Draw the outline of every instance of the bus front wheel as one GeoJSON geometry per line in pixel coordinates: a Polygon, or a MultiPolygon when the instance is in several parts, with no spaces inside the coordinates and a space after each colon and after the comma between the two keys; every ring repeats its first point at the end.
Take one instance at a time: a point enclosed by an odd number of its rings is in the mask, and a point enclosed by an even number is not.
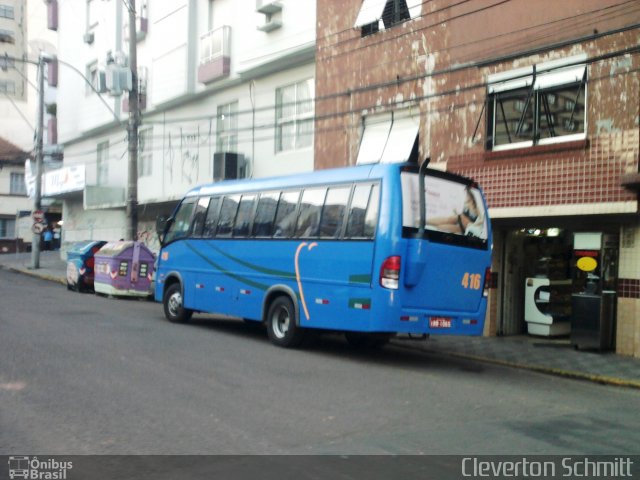
{"type": "Polygon", "coordinates": [[[178,283],[175,283],[170,285],[165,292],[163,299],[164,312],[166,317],[170,322],[177,323],[184,323],[189,321],[192,315],[192,311],[183,307],[183,299],[181,287],[178,283]]]}
{"type": "Polygon", "coordinates": [[[266,320],[268,336],[272,343],[278,346],[286,348],[293,348],[299,346],[302,342],[305,333],[303,329],[297,325],[295,309],[293,303],[288,297],[280,296],[273,301],[270,306],[268,311],[266,320]]]}

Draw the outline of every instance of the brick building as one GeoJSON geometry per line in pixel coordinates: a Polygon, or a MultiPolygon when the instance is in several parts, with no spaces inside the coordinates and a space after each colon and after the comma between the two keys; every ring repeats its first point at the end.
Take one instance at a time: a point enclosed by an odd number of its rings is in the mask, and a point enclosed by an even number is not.
{"type": "Polygon", "coordinates": [[[621,0],[586,0],[579,2],[478,0],[473,2],[402,0],[318,0],[317,12],[315,168],[353,164],[376,149],[370,140],[381,135],[410,147],[415,142],[420,159],[431,157],[431,166],[474,177],[485,190],[493,223],[495,288],[491,296],[485,335],[532,333],[530,317],[550,315],[554,322],[538,335],[568,334],[574,292],[616,291],[612,319],[616,352],[640,358],[640,224],[638,214],[640,68],[640,3],[621,0]],[[597,269],[588,272],[576,268],[576,260],[587,251],[596,253],[597,269]],[[539,283],[533,278],[549,280],[548,288],[536,293],[530,287],[539,283]]]}

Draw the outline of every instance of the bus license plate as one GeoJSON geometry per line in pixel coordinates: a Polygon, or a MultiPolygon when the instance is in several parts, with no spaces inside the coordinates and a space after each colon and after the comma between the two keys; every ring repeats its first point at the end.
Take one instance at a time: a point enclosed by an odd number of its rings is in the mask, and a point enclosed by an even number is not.
{"type": "Polygon", "coordinates": [[[429,317],[429,324],[430,328],[451,328],[451,323],[452,319],[449,317],[429,317]]]}

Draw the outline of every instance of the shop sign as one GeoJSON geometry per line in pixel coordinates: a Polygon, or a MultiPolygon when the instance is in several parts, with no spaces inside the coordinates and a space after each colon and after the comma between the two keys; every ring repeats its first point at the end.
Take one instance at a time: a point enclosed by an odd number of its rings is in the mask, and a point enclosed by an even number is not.
{"type": "Polygon", "coordinates": [[[578,269],[584,272],[590,272],[594,271],[597,267],[598,263],[595,257],[583,257],[577,260],[577,265],[578,269]]]}

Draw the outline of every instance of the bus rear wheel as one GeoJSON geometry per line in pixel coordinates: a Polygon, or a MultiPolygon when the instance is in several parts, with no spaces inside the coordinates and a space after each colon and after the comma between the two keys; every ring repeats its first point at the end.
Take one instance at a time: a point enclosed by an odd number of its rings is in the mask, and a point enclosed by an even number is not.
{"type": "Polygon", "coordinates": [[[185,323],[189,321],[192,315],[192,310],[185,309],[183,305],[182,289],[178,283],[174,283],[168,287],[163,296],[163,304],[165,316],[171,323],[185,323]]]}
{"type": "Polygon", "coordinates": [[[294,348],[300,345],[303,341],[305,332],[304,329],[298,326],[293,302],[288,297],[280,296],[272,302],[267,313],[266,322],[268,336],[272,343],[278,346],[286,348],[294,348]]]}

